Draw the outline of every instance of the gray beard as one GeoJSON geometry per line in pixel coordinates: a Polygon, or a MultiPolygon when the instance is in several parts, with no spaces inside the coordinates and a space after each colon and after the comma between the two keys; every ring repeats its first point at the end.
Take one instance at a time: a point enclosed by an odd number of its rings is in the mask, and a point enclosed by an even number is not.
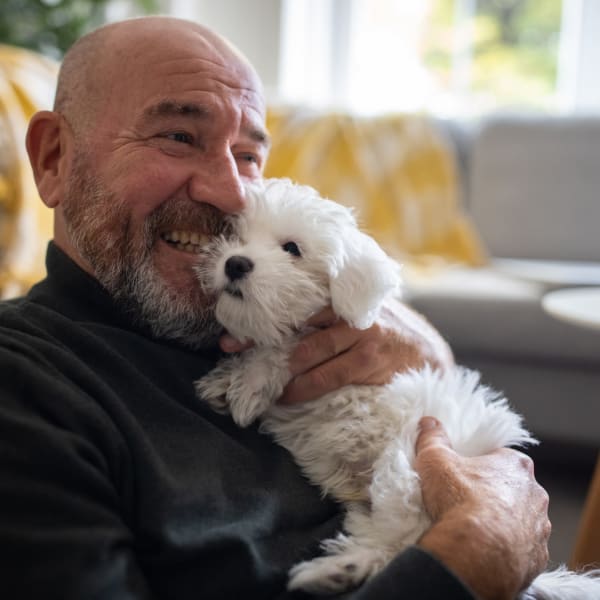
{"type": "Polygon", "coordinates": [[[201,294],[200,287],[187,295],[176,294],[160,276],[153,263],[153,249],[160,228],[165,222],[190,221],[195,212],[197,221],[203,222],[209,231],[222,232],[225,227],[222,214],[211,206],[188,201],[168,200],[147,219],[140,240],[135,240],[130,234],[126,208],[116,195],[106,188],[99,179],[92,176],[84,153],[78,153],[63,201],[64,219],[71,242],[79,254],[91,265],[95,277],[119,305],[132,315],[134,322],[148,327],[154,337],[177,341],[195,349],[215,344],[222,328],[214,317],[214,304],[201,294]]]}
{"type": "Polygon", "coordinates": [[[189,299],[174,295],[167,284],[157,275],[150,257],[135,268],[135,273],[125,265],[121,265],[119,276],[121,283],[118,287],[111,286],[112,282],[99,280],[119,304],[133,316],[135,322],[148,326],[153,336],[157,338],[173,340],[195,349],[214,345],[223,328],[216,320],[214,314],[214,305],[192,304],[189,299]]]}

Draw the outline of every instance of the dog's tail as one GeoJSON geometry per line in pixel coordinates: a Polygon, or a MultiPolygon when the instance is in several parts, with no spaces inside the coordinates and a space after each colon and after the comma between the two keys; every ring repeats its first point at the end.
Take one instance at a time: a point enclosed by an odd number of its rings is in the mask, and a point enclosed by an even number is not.
{"type": "Polygon", "coordinates": [[[555,570],[546,572],[537,577],[527,589],[519,595],[518,600],[600,600],[600,569],[577,573],[569,570],[562,566],[555,570]]]}

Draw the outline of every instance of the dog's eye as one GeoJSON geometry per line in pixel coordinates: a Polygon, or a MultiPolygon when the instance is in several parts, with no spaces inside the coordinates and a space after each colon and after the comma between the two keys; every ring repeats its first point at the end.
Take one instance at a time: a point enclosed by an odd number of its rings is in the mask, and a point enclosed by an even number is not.
{"type": "Polygon", "coordinates": [[[282,249],[286,252],[287,252],[295,256],[300,257],[301,255],[300,249],[296,243],[292,241],[289,241],[282,245],[282,249]]]}

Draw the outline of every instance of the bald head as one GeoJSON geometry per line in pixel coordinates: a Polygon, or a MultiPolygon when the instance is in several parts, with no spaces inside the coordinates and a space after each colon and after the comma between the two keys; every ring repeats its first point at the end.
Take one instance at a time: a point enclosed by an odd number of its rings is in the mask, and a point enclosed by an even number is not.
{"type": "Polygon", "coordinates": [[[153,63],[164,55],[165,50],[178,44],[184,47],[186,40],[193,44],[196,57],[220,65],[234,76],[241,75],[252,79],[257,92],[262,94],[262,85],[252,66],[239,50],[225,39],[204,26],[185,20],[168,17],[152,16],[123,21],[103,26],[79,39],[67,52],[61,65],[56,92],[54,110],[65,116],[75,131],[79,132],[90,126],[108,103],[118,101],[119,92],[123,82],[132,77],[142,76],[153,63]]]}

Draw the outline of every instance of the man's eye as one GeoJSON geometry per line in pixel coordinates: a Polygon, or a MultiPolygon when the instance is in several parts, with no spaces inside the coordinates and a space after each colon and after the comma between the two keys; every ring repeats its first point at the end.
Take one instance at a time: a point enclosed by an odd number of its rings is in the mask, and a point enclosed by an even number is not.
{"type": "Polygon", "coordinates": [[[189,144],[193,144],[193,137],[187,133],[181,132],[170,133],[165,135],[164,138],[180,143],[189,144]]]}
{"type": "Polygon", "coordinates": [[[242,154],[238,156],[242,161],[250,163],[257,163],[258,161],[256,157],[252,154],[242,154]]]}
{"type": "Polygon", "coordinates": [[[286,252],[298,257],[302,256],[301,255],[300,249],[296,243],[292,241],[289,241],[282,245],[282,249],[286,252]]]}

